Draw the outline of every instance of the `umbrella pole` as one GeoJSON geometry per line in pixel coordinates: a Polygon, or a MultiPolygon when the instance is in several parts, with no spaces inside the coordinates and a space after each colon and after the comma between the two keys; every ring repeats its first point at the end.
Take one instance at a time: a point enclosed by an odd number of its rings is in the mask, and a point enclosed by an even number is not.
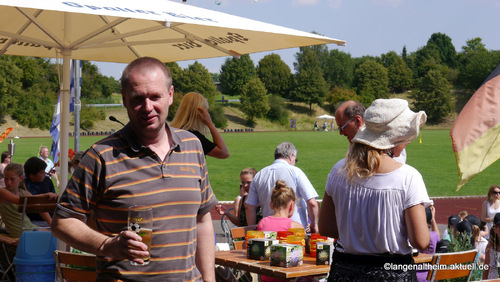
{"type": "Polygon", "coordinates": [[[68,181],[68,161],[69,139],[69,115],[70,93],[70,74],[71,50],[62,50],[63,60],[63,84],[61,104],[61,108],[60,115],[61,113],[60,126],[61,131],[59,135],[60,139],[60,156],[59,160],[60,164],[60,174],[59,178],[60,182],[59,189],[61,195],[64,190],[68,181]]]}

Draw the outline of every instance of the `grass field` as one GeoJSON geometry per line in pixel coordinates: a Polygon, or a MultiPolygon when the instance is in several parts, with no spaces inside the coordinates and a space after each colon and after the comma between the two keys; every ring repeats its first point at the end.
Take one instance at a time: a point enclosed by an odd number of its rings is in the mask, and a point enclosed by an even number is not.
{"type": "MultiPolygon", "coordinates": [[[[238,193],[240,169],[251,166],[259,170],[273,162],[274,149],[280,142],[289,141],[295,144],[298,149],[298,166],[304,171],[322,198],[327,176],[334,164],[344,156],[348,146],[347,139],[336,132],[289,131],[287,132],[259,132],[237,133],[222,133],[231,154],[229,158],[225,160],[211,158],[207,159],[210,181],[219,200],[233,200],[238,193]]],[[[429,195],[434,196],[485,195],[490,185],[499,184],[500,178],[498,174],[500,163],[495,163],[473,179],[458,192],[455,192],[458,179],[455,157],[451,147],[451,140],[449,136],[449,130],[422,130],[422,143],[417,139],[407,146],[407,163],[418,169],[423,176],[429,195]]],[[[40,146],[45,145],[50,147],[51,138],[21,138],[13,139],[16,145],[16,150],[12,162],[23,163],[31,156],[36,156],[40,146]]],[[[94,142],[103,137],[81,137],[80,144],[81,149],[88,148],[94,142]]],[[[7,143],[11,141],[7,138],[0,146],[1,151],[7,150],[7,143]]],[[[70,138],[70,148],[73,148],[73,138],[70,138]]]]}

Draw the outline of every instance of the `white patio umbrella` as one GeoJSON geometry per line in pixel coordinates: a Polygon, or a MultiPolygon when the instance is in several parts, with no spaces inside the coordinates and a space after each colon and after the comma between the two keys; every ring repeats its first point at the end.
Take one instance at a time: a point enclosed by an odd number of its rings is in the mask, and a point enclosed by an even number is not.
{"type": "MultiPolygon", "coordinates": [[[[244,54],[288,48],[332,43],[344,46],[345,41],[330,38],[196,7],[180,3],[163,0],[136,1],[128,0],[81,0],[69,1],[47,0],[1,0],[0,8],[0,54],[5,54],[54,58],[63,57],[63,74],[60,143],[61,160],[68,160],[70,59],[127,63],[139,57],[148,56],[155,57],[165,62],[225,56],[230,55],[236,57],[244,54]]],[[[61,175],[60,180],[62,192],[67,182],[67,162],[61,161],[61,175]]]]}

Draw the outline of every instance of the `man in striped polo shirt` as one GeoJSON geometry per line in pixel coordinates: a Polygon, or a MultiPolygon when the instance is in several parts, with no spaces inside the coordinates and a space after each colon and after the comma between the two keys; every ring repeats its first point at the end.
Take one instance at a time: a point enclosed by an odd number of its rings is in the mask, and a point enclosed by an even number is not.
{"type": "Polygon", "coordinates": [[[166,122],[169,107],[172,102],[174,90],[168,68],[158,60],[145,57],[131,62],[124,70],[121,80],[123,103],[127,110],[130,121],[122,130],[94,144],[86,153],[71,178],[56,210],[52,226],[55,235],[77,249],[96,254],[98,280],[147,281],[214,281],[214,234],[210,212],[217,202],[209,182],[204,155],[199,140],[189,132],[170,127],[166,122]],[[127,209],[133,205],[148,205],[153,207],[153,233],[150,264],[134,267],[128,260],[143,263],[142,258],[148,256],[147,247],[136,233],[127,230],[127,209]]]}

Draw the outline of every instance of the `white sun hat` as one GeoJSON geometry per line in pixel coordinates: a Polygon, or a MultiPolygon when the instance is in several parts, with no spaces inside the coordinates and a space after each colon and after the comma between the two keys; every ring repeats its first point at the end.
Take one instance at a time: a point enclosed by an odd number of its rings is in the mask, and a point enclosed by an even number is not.
{"type": "Polygon", "coordinates": [[[415,112],[411,111],[406,100],[400,99],[376,99],[366,110],[363,117],[365,124],[360,129],[352,140],[352,142],[364,144],[374,148],[383,150],[392,148],[400,144],[407,143],[415,139],[419,134],[419,128],[425,124],[427,117],[424,111],[415,112]]]}

